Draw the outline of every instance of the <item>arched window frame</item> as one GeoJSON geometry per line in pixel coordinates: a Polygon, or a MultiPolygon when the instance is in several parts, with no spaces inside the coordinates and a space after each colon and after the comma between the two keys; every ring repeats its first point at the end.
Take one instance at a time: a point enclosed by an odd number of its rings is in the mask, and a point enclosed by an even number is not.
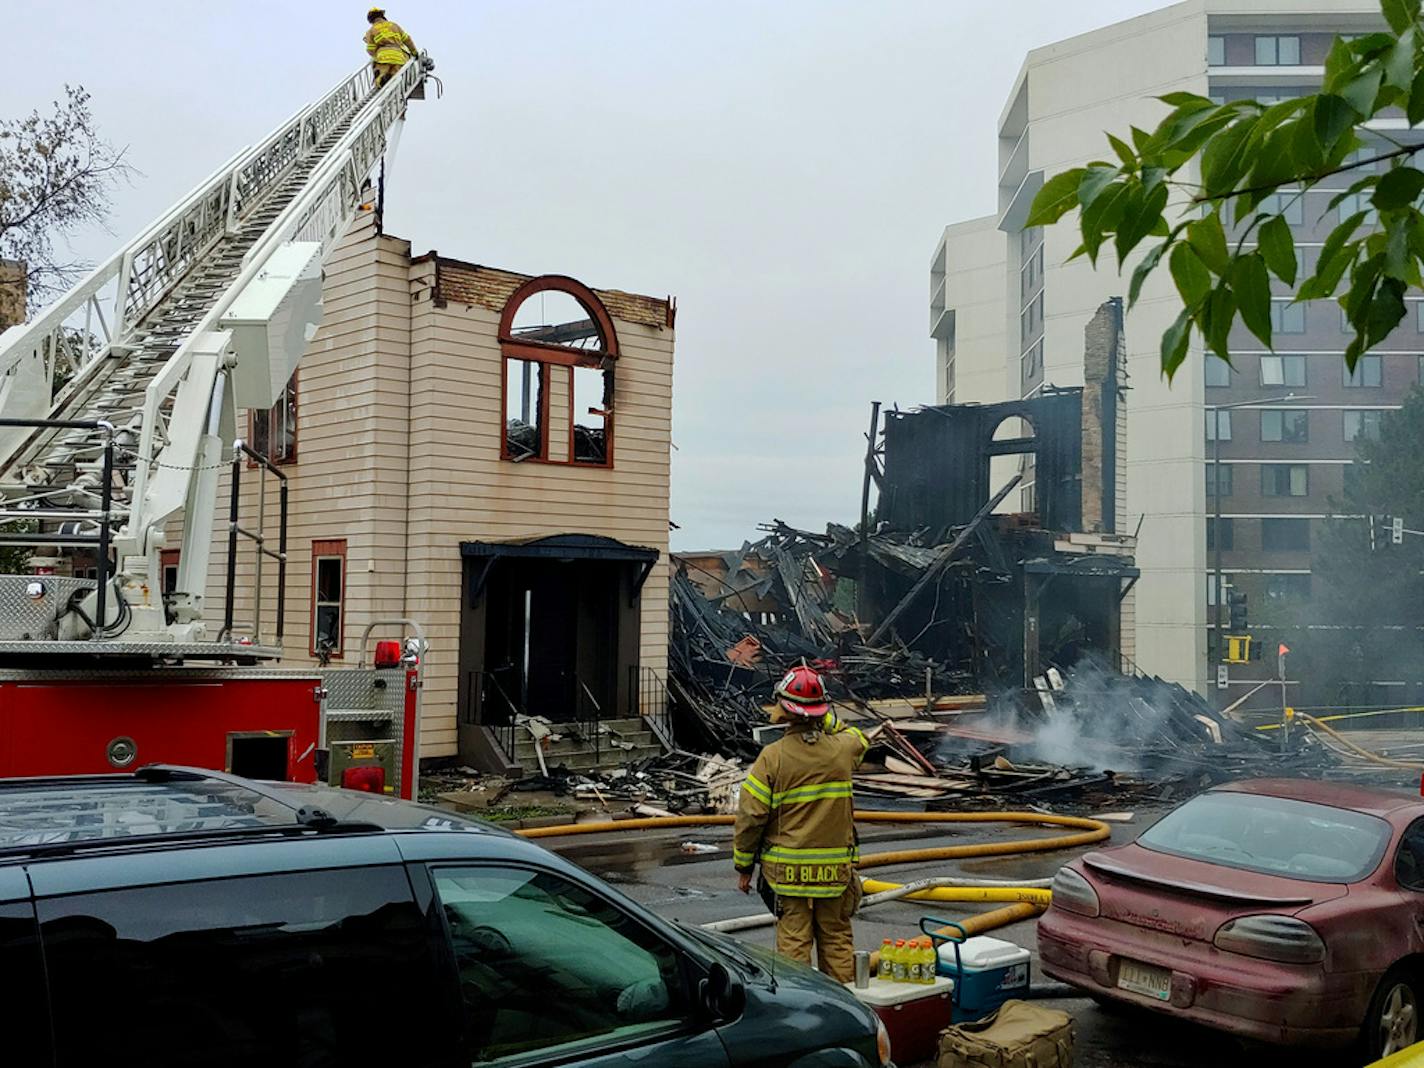
{"type": "Polygon", "coordinates": [[[567,418],[569,427],[567,456],[550,456],[549,443],[551,414],[548,387],[539,389],[540,410],[537,414],[540,452],[535,456],[519,458],[511,454],[505,424],[508,409],[510,360],[518,360],[536,363],[540,376],[547,376],[549,367],[589,368],[602,371],[606,375],[605,395],[612,399],[614,370],[619,354],[619,342],[611,316],[597,295],[585,285],[568,276],[546,275],[528,280],[512,294],[502,310],[498,331],[501,354],[501,459],[526,462],[565,463],[577,466],[612,468],[614,419],[611,402],[604,414],[604,458],[602,462],[577,459],[574,429],[576,418],[572,370],[568,392],[567,418]],[[534,295],[550,291],[566,293],[580,305],[594,325],[600,341],[599,348],[582,350],[567,345],[524,339],[514,332],[514,320],[521,306],[534,295]]]}

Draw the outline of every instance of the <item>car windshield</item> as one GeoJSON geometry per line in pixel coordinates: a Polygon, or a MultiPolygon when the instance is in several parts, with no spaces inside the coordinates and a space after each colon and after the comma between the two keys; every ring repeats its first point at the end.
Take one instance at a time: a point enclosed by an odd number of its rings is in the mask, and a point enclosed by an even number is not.
{"type": "Polygon", "coordinates": [[[1377,817],[1304,801],[1234,792],[1206,793],[1177,808],[1138,838],[1138,844],[1155,851],[1241,869],[1307,881],[1343,883],[1356,881],[1378,867],[1392,833],[1388,823],[1377,817]]]}

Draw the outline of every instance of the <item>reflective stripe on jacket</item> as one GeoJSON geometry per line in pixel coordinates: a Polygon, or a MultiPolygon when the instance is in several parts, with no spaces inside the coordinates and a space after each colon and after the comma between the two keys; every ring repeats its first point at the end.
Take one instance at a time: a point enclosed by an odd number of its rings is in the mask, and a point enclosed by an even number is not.
{"type": "Polygon", "coordinates": [[[407,59],[417,54],[413,40],[398,24],[389,20],[379,20],[371,25],[365,36],[365,47],[375,63],[382,64],[402,65],[407,59]]]}
{"type": "Polygon", "coordinates": [[[750,871],[759,858],[768,884],[779,895],[801,897],[839,897],[851,880],[858,856],[853,821],[852,775],[869,745],[859,729],[845,726],[829,716],[824,733],[792,729],[762,750],[742,786],[732,851],[738,871],[750,871]]]}

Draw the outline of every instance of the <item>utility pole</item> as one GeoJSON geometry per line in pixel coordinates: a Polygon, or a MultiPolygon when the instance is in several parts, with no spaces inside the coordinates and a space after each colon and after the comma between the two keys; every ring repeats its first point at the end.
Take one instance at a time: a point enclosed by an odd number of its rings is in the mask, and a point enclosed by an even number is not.
{"type": "Polygon", "coordinates": [[[1213,479],[1214,501],[1213,530],[1214,562],[1214,612],[1213,627],[1214,661],[1219,664],[1224,658],[1223,607],[1226,595],[1223,586],[1222,546],[1223,536],[1222,528],[1221,441],[1220,408],[1212,408],[1213,432],[1213,479]]]}
{"type": "Polygon", "coordinates": [[[1289,705],[1286,680],[1286,657],[1291,649],[1283,642],[1279,642],[1278,647],[1278,675],[1281,691],[1282,713],[1282,750],[1285,751],[1289,738],[1289,734],[1293,712],[1289,705]]]}

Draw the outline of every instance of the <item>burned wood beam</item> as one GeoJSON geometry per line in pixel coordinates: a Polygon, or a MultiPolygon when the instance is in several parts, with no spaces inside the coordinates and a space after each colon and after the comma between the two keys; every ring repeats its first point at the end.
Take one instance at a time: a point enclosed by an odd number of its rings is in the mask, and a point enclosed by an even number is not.
{"type": "Polygon", "coordinates": [[[599,332],[593,320],[587,319],[560,324],[536,327],[526,330],[517,331],[517,336],[520,341],[534,341],[552,344],[559,344],[599,337],[599,332]]]}
{"type": "Polygon", "coordinates": [[[878,487],[882,481],[875,461],[876,441],[879,425],[880,401],[872,401],[870,426],[867,436],[867,449],[863,477],[860,516],[861,529],[860,533],[862,544],[869,538],[869,497],[872,478],[878,487]]]}
{"type": "Polygon", "coordinates": [[[1022,474],[1016,474],[974,515],[970,522],[939,555],[904,597],[878,626],[867,642],[871,646],[877,645],[898,618],[939,575],[974,533],[982,521],[1000,504],[1022,479],[1022,474]]]}
{"type": "Polygon", "coordinates": [[[830,645],[834,639],[823,609],[811,602],[804,585],[805,579],[801,562],[778,546],[772,546],[769,550],[786,592],[787,597],[805,633],[819,643],[830,645]]]}

